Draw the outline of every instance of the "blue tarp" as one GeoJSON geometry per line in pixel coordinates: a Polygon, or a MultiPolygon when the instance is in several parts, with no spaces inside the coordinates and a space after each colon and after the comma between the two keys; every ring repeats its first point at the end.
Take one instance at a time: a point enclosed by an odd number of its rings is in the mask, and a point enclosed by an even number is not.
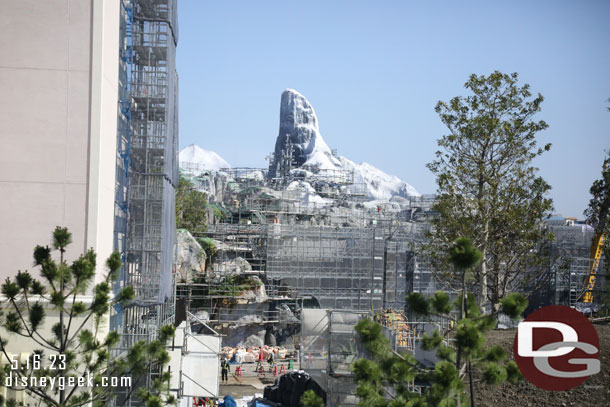
{"type": "Polygon", "coordinates": [[[230,395],[226,395],[224,398],[223,404],[222,402],[220,405],[220,407],[237,407],[237,404],[233,397],[230,395]]]}
{"type": "Polygon", "coordinates": [[[248,407],[271,407],[278,406],[278,404],[273,402],[267,402],[261,399],[258,398],[253,400],[248,403],[248,407]]]}

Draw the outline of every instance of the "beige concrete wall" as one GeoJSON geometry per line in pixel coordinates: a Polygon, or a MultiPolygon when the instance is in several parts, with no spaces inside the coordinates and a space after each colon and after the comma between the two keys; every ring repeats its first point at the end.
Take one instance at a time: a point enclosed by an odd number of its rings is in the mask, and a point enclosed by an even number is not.
{"type": "Polygon", "coordinates": [[[15,274],[18,269],[29,269],[32,263],[32,249],[37,244],[49,244],[52,231],[56,225],[67,226],[73,234],[74,242],[68,254],[75,258],[88,247],[94,247],[103,259],[110,253],[112,246],[113,197],[116,135],[119,0],[0,0],[0,148],[0,280],[15,274]]]}
{"type": "MultiPolygon", "coordinates": [[[[89,169],[86,246],[95,248],[99,259],[106,259],[113,250],[115,174],[116,166],[118,91],[120,16],[120,0],[105,1],[95,0],[93,4],[93,21],[91,41],[92,48],[91,73],[91,105],[90,128],[89,169]]],[[[98,280],[103,277],[103,273],[97,272],[98,280]]]]}

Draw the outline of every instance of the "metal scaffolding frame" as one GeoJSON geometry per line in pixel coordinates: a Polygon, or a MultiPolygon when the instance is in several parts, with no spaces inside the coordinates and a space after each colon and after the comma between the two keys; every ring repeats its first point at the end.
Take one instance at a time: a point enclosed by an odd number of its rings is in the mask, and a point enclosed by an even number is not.
{"type": "Polygon", "coordinates": [[[176,235],[175,230],[175,188],[178,176],[177,157],[178,135],[178,82],[175,66],[175,52],[177,41],[177,2],[173,0],[121,0],[119,74],[119,101],[117,141],[117,165],[115,207],[115,249],[122,253],[123,267],[115,291],[131,285],[135,291],[135,301],[125,308],[115,307],[111,315],[110,328],[121,333],[121,341],[114,353],[119,355],[139,340],[149,341],[156,340],[160,326],[174,322],[175,290],[173,278],[173,260],[176,235]]]}
{"type": "Polygon", "coordinates": [[[383,302],[383,258],[384,250],[382,229],[373,228],[342,228],[334,227],[273,224],[268,226],[266,276],[271,289],[281,295],[288,294],[294,290],[300,296],[316,296],[322,308],[362,310],[381,309],[383,302]]]}
{"type": "Polygon", "coordinates": [[[565,305],[574,307],[586,288],[585,284],[586,278],[589,274],[592,262],[589,256],[590,248],[594,233],[592,228],[586,225],[564,225],[550,224],[549,227],[554,236],[554,240],[550,244],[550,249],[552,260],[550,264],[551,288],[553,296],[551,300],[556,305],[565,305]]]}

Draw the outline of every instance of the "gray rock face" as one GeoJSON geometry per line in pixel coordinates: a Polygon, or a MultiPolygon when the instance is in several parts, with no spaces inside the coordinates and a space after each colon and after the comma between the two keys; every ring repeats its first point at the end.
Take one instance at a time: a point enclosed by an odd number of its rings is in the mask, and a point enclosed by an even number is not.
{"type": "Polygon", "coordinates": [[[196,190],[204,192],[208,195],[208,202],[221,202],[224,198],[224,193],[232,179],[226,173],[212,170],[203,170],[181,169],[182,173],[193,185],[196,190]]]}
{"type": "Polygon", "coordinates": [[[279,159],[287,148],[288,143],[292,144],[294,165],[301,166],[307,161],[308,155],[314,150],[316,138],[319,134],[317,117],[312,106],[306,98],[298,92],[291,89],[286,89],[282,94],[281,99],[279,132],[274,151],[275,156],[275,160],[270,170],[270,176],[275,177],[281,164],[279,159]]]}
{"type": "Polygon", "coordinates": [[[260,324],[253,324],[251,325],[247,325],[231,326],[227,328],[226,333],[227,336],[223,337],[223,346],[260,346],[264,345],[264,342],[266,331],[260,324]]]}
{"type": "Polygon", "coordinates": [[[237,257],[230,260],[224,261],[214,265],[214,270],[217,275],[221,277],[226,277],[234,275],[242,274],[248,271],[253,270],[249,262],[241,257],[237,257]]]}
{"type": "Polygon", "coordinates": [[[242,344],[242,346],[247,347],[251,347],[253,346],[260,347],[264,345],[264,335],[265,331],[260,330],[258,334],[254,335],[250,335],[242,344]],[[262,336],[263,338],[260,337],[262,336]]]}
{"type": "Polygon", "coordinates": [[[246,299],[252,302],[256,302],[258,303],[267,301],[268,298],[266,292],[265,287],[262,281],[259,277],[255,276],[250,276],[251,279],[258,282],[259,284],[255,289],[251,290],[247,290],[239,294],[239,298],[246,299]]]}
{"type": "Polygon", "coordinates": [[[177,244],[178,248],[177,253],[177,262],[178,266],[177,270],[178,278],[178,282],[185,283],[192,283],[195,278],[205,275],[206,256],[205,252],[200,245],[188,231],[184,229],[179,229],[177,232],[177,244]]]}

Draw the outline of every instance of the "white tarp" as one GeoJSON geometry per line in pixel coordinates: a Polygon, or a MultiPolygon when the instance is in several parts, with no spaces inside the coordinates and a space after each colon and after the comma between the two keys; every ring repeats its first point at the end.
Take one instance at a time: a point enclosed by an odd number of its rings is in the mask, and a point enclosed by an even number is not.
{"type": "Polygon", "coordinates": [[[186,334],[186,350],[183,354],[181,379],[183,384],[183,397],[217,397],[219,390],[219,374],[221,338],[216,336],[206,335],[198,335],[186,334]]]}
{"type": "Polygon", "coordinates": [[[321,387],[326,391],[327,387],[327,377],[326,372],[328,361],[329,327],[328,310],[324,309],[303,309],[301,315],[301,338],[300,367],[312,376],[321,387]]]}

